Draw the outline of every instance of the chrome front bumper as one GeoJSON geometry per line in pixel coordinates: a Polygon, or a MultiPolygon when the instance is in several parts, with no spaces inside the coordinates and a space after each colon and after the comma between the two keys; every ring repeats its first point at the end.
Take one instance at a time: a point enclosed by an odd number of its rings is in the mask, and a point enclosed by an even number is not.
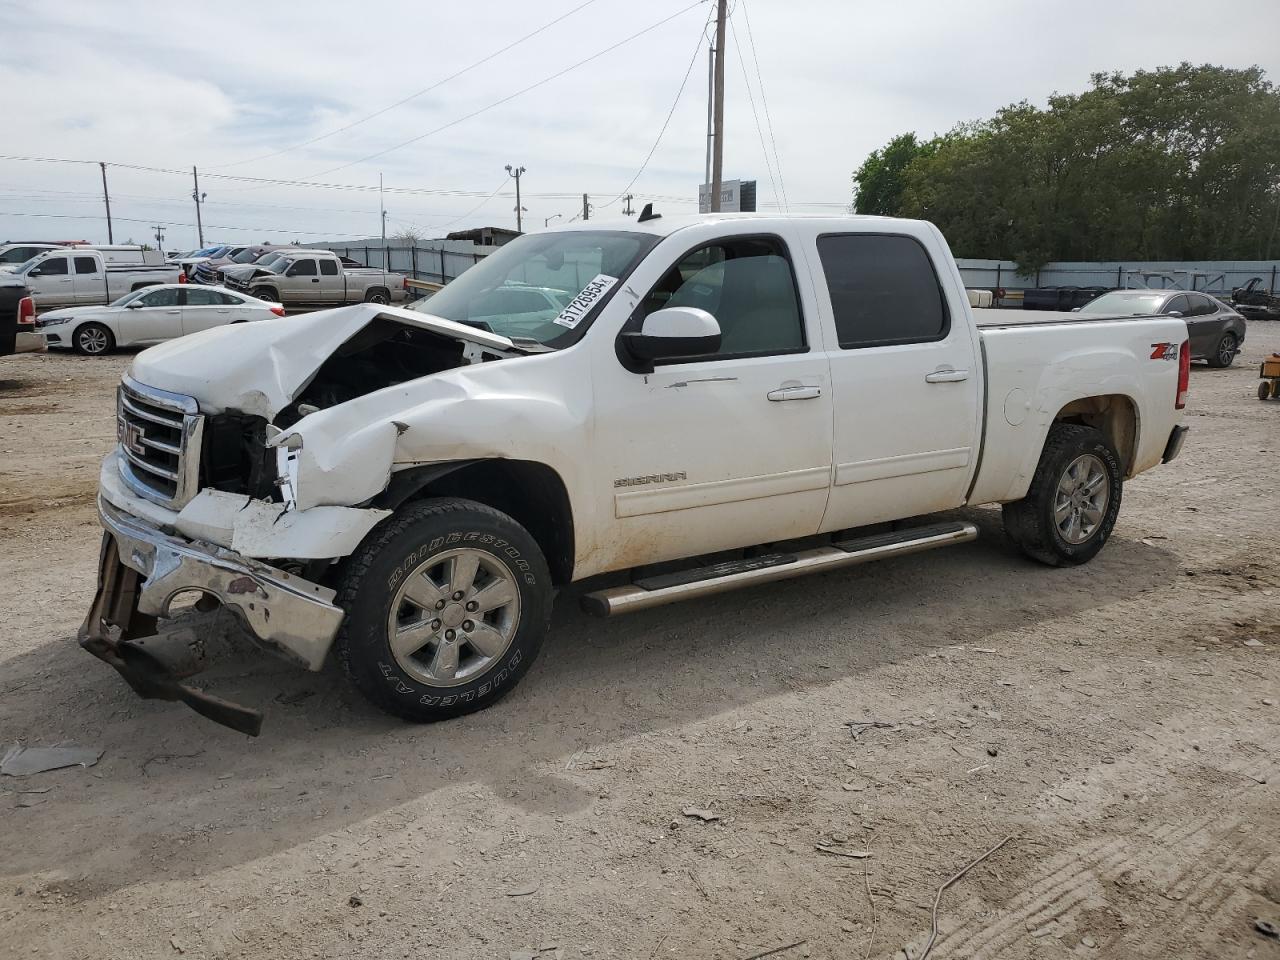
{"type": "Polygon", "coordinates": [[[116,543],[120,563],[141,575],[136,610],[146,616],[168,617],[173,599],[182,592],[197,591],[213,596],[238,615],[262,643],[313,670],[320,670],[345,614],[333,603],[335,591],[220,547],[176,537],[118,509],[99,496],[98,505],[101,524],[116,543]]]}

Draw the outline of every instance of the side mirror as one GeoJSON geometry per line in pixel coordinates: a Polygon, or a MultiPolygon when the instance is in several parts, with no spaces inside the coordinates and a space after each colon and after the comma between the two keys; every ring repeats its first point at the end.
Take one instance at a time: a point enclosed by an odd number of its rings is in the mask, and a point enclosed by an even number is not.
{"type": "Polygon", "coordinates": [[[1170,317],[1181,318],[1183,317],[1183,313],[1180,311],[1173,310],[1175,311],[1169,311],[1165,314],[1170,317]]]}
{"type": "Polygon", "coordinates": [[[144,305],[140,299],[129,302],[126,306],[126,309],[141,309],[144,305]]]}
{"type": "Polygon", "coordinates": [[[644,321],[640,330],[624,333],[622,339],[626,350],[637,362],[636,366],[639,372],[652,372],[655,361],[715,353],[720,348],[721,334],[719,324],[713,315],[702,309],[691,307],[669,307],[652,312],[644,321]]]}

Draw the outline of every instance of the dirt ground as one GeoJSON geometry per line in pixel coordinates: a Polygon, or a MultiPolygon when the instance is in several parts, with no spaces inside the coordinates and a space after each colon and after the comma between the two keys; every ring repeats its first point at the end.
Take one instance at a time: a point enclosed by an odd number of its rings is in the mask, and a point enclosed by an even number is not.
{"type": "Polygon", "coordinates": [[[93,745],[105,751],[98,765],[0,780],[0,956],[28,958],[738,958],[918,958],[927,943],[937,887],[1006,836],[1012,839],[941,895],[935,958],[1280,958],[1280,942],[1255,931],[1255,916],[1280,924],[1280,403],[1255,399],[1257,359],[1280,347],[1280,323],[1256,323],[1233,370],[1194,369],[1184,456],[1127,484],[1120,522],[1107,549],[1087,567],[1054,571],[1023,560],[1001,536],[998,511],[969,510],[984,534],[975,544],[607,621],[590,620],[563,594],[545,652],[517,691],[490,711],[438,726],[405,726],[368,708],[334,668],[311,675],[257,653],[233,659],[208,676],[214,692],[269,708],[263,737],[253,740],[213,725],[178,705],[141,701],[72,639],[93,593],[98,537],[93,501],[98,462],[113,441],[113,387],[131,357],[28,356],[0,359],[0,743],[93,745]]]}

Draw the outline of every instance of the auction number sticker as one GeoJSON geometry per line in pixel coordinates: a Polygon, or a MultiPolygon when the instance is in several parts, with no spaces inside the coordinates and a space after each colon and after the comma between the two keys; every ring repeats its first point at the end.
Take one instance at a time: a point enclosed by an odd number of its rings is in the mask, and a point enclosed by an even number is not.
{"type": "Polygon", "coordinates": [[[607,292],[618,282],[618,278],[603,274],[599,274],[586,284],[584,288],[560,313],[552,322],[573,330],[607,292]]]}

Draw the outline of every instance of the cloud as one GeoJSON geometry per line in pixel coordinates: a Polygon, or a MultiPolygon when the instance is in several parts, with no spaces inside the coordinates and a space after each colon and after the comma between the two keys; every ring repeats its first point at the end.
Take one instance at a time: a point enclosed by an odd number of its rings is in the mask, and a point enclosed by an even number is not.
{"type": "MultiPolygon", "coordinates": [[[[185,171],[199,164],[209,223],[256,228],[219,234],[230,239],[301,238],[377,234],[377,193],[262,185],[219,179],[219,174],[300,179],[381,151],[482,108],[679,10],[688,0],[599,0],[478,69],[344,133],[260,161],[245,163],[351,123],[488,55],[582,2],[434,4],[324,2],[196,6],[149,2],[0,3],[0,89],[5,90],[4,153],[116,161],[185,171]]],[[[763,202],[774,200],[737,53],[740,46],[752,85],[757,81],[743,14],[749,14],[786,186],[792,204],[847,202],[851,171],[869,151],[905,129],[931,135],[1025,97],[1041,104],[1051,92],[1084,89],[1093,70],[1132,70],[1187,60],[1280,70],[1280,53],[1267,30],[1204,31],[1203,6],[1186,0],[1155,4],[1078,3],[1069,8],[1008,2],[863,4],[834,0],[737,0],[737,45],[728,43],[725,176],[758,179],[763,202]]],[[[711,6],[705,3],[594,63],[416,143],[320,179],[373,187],[381,171],[388,185],[490,193],[503,182],[505,163],[524,164],[528,224],[557,213],[573,216],[585,191],[601,206],[632,179],[666,117],[711,6]]],[[[99,168],[0,161],[0,236],[78,235],[106,239],[101,219],[44,221],[12,213],[101,217],[99,168]]],[[[633,191],[636,195],[693,198],[704,171],[707,61],[701,51],[662,143],[633,191]]],[[[140,220],[194,221],[188,176],[109,168],[115,215],[140,220]]],[[[479,198],[390,194],[385,201],[393,219],[432,227],[474,208],[479,198]]],[[[1237,0],[1217,8],[1225,23],[1275,24],[1273,5],[1265,0],[1237,0]]],[[[499,195],[462,225],[513,224],[513,197],[499,195]]],[[[194,244],[194,228],[173,227],[169,244],[194,244]]]]}

